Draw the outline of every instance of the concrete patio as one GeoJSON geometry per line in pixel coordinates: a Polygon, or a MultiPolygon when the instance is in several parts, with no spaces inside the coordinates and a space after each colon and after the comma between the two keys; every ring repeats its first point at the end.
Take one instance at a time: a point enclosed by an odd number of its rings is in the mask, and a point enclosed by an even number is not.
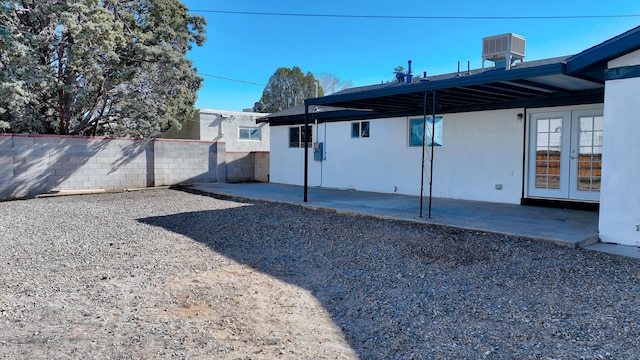
{"type": "Polygon", "coordinates": [[[420,218],[420,197],[396,194],[380,193],[309,187],[308,192],[308,202],[303,202],[303,186],[268,183],[203,183],[190,186],[194,190],[235,198],[270,201],[293,204],[313,209],[329,210],[341,213],[372,216],[380,218],[427,223],[480,231],[492,232],[523,237],[537,241],[550,243],[571,248],[582,248],[619,255],[640,258],[640,251],[635,247],[598,243],[598,212],[561,209],[439,198],[433,198],[430,219],[428,215],[428,198],[423,198],[423,216],[420,218]]]}

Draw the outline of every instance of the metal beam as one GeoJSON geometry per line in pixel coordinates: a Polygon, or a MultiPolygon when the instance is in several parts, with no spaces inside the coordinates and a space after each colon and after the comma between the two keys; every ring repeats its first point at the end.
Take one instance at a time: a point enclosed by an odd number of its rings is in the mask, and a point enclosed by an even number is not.
{"type": "Polygon", "coordinates": [[[564,74],[565,70],[565,65],[560,62],[556,63],[538,66],[530,68],[517,68],[507,71],[497,71],[493,70],[467,76],[455,77],[434,81],[425,81],[423,82],[355,92],[343,94],[329,95],[324,97],[309,99],[307,100],[309,105],[331,105],[348,102],[353,106],[364,110],[364,107],[358,105],[358,101],[369,99],[379,99],[389,96],[416,93],[421,94],[426,90],[438,90],[465,86],[490,84],[502,81],[516,80],[524,78],[529,78],[550,75],[564,74]]]}
{"type": "MultiPolygon", "coordinates": [[[[304,127],[304,191],[303,202],[308,202],[308,148],[307,144],[308,140],[307,136],[308,136],[309,117],[308,108],[306,101],[305,102],[305,106],[304,127]]],[[[302,141],[302,135],[301,138],[302,141]]]]}
{"type": "Polygon", "coordinates": [[[471,91],[477,93],[484,94],[485,96],[489,96],[494,99],[502,100],[507,99],[512,99],[515,97],[512,91],[504,90],[497,88],[499,87],[494,87],[490,89],[486,88],[489,86],[485,85],[480,86],[463,87],[459,88],[461,89],[471,91]]]}
{"type": "Polygon", "coordinates": [[[528,89],[540,91],[544,93],[558,93],[570,95],[574,92],[560,87],[544,84],[529,80],[521,79],[523,80],[515,80],[502,83],[504,83],[523,87],[528,89]]]}
{"type": "Polygon", "coordinates": [[[608,69],[605,72],[605,80],[617,80],[640,77],[640,65],[630,66],[608,69]]]}
{"type": "Polygon", "coordinates": [[[613,59],[636,50],[640,49],[640,25],[626,32],[573,56],[567,60],[567,73],[571,74],[583,72],[595,64],[602,63],[606,67],[605,63],[613,59]]]}
{"type": "Polygon", "coordinates": [[[434,145],[435,133],[436,111],[436,90],[433,90],[432,113],[432,120],[431,143],[430,176],[429,193],[429,199],[428,218],[431,219],[432,203],[433,178],[434,158],[434,145]]]}
{"type": "Polygon", "coordinates": [[[496,93],[492,94],[488,91],[480,92],[482,91],[476,91],[471,88],[456,88],[454,89],[450,89],[450,94],[452,95],[447,98],[460,97],[464,98],[464,101],[468,103],[489,102],[493,102],[508,101],[516,99],[522,97],[514,94],[504,94],[496,93]]]}
{"type": "Polygon", "coordinates": [[[524,87],[510,84],[507,82],[501,82],[493,84],[484,84],[483,87],[491,89],[494,89],[498,91],[507,91],[513,94],[520,94],[521,97],[544,96],[549,96],[550,94],[544,91],[539,91],[524,87]]]}
{"type": "Polygon", "coordinates": [[[427,120],[426,122],[427,112],[427,95],[428,93],[426,89],[424,92],[423,111],[423,123],[422,146],[421,174],[420,197],[420,206],[419,217],[422,218],[423,216],[423,208],[424,186],[425,160],[426,130],[426,126],[427,120]]]}

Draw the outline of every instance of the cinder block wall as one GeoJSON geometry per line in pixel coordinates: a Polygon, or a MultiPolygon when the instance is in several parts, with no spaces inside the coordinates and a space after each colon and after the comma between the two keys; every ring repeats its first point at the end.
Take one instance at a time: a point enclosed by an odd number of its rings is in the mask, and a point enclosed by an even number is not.
{"type": "Polygon", "coordinates": [[[219,157],[220,151],[224,154],[224,144],[215,144],[211,142],[168,140],[139,140],[15,134],[0,134],[0,200],[33,196],[54,191],[99,189],[114,190],[152,186],[169,185],[193,181],[210,181],[224,180],[224,156],[219,157]]]}
{"type": "Polygon", "coordinates": [[[227,182],[237,182],[258,181],[269,182],[269,152],[228,152],[226,155],[226,168],[227,182]]]}
{"type": "Polygon", "coordinates": [[[0,199],[5,199],[10,197],[13,192],[13,158],[12,145],[13,141],[11,136],[0,136],[0,199]]]}
{"type": "Polygon", "coordinates": [[[252,153],[238,152],[230,152],[226,154],[227,182],[244,182],[253,180],[253,172],[254,162],[252,153]]]}
{"type": "Polygon", "coordinates": [[[254,180],[262,182],[269,182],[270,157],[270,152],[254,152],[254,180]]]}
{"type": "Polygon", "coordinates": [[[224,151],[223,144],[219,145],[211,142],[193,141],[175,141],[158,139],[160,140],[154,141],[154,156],[155,160],[153,172],[155,181],[154,186],[158,186],[171,185],[186,182],[208,182],[217,180],[217,170],[218,148],[221,147],[224,151]]]}

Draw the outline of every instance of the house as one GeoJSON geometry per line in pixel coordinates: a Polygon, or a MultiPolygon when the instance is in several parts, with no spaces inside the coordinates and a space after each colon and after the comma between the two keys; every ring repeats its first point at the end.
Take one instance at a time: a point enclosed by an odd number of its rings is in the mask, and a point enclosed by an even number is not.
{"type": "Polygon", "coordinates": [[[636,246],[640,243],[640,149],[637,141],[640,107],[640,26],[574,55],[534,61],[524,61],[524,44],[518,44],[520,37],[506,34],[505,48],[484,49],[483,60],[495,61],[495,66],[443,75],[402,81],[346,90],[329,96],[306,100],[304,105],[267,116],[259,120],[271,124],[271,151],[270,182],[305,185],[312,186],[415,195],[430,194],[437,197],[505,203],[594,209],[599,211],[599,236],[601,241],[636,246]]]}
{"type": "Polygon", "coordinates": [[[207,141],[216,143],[218,147],[223,147],[226,155],[226,182],[255,181],[269,181],[269,166],[270,132],[268,124],[264,123],[256,123],[256,118],[267,115],[263,113],[229,111],[223,110],[198,109],[192,120],[184,122],[180,130],[170,129],[160,137],[164,138],[207,141]]]}

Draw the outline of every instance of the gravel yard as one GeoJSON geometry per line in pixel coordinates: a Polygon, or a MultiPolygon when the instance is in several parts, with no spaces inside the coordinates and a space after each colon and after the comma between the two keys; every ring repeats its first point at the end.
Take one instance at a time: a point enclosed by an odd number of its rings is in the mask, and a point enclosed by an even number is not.
{"type": "Polygon", "coordinates": [[[107,358],[328,359],[640,359],[640,260],[569,249],[498,235],[313,211],[290,205],[256,202],[242,203],[174,190],[146,190],[124,193],[34,199],[0,203],[0,357],[34,359],[107,358]]]}

